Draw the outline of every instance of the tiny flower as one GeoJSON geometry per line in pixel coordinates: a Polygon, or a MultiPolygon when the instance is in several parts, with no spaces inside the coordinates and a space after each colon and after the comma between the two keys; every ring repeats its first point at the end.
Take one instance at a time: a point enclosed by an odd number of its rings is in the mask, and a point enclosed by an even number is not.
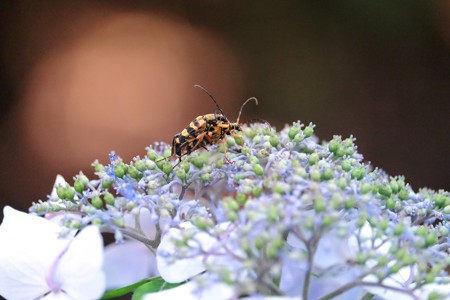
{"type": "Polygon", "coordinates": [[[102,271],[103,255],[103,241],[98,229],[93,226],[88,226],[74,237],[70,235],[59,237],[60,227],[56,224],[42,218],[17,211],[7,206],[4,210],[4,219],[0,227],[0,285],[0,295],[8,299],[98,299],[103,293],[105,289],[105,279],[102,271]]]}

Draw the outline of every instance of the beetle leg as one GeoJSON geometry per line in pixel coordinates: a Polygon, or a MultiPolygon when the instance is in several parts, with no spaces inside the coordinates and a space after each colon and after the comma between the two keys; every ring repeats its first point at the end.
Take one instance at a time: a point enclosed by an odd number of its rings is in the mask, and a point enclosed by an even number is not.
{"type": "Polygon", "coordinates": [[[224,157],[227,163],[229,164],[233,164],[233,161],[229,160],[227,156],[227,151],[226,138],[224,138],[222,139],[224,150],[224,157]]]}

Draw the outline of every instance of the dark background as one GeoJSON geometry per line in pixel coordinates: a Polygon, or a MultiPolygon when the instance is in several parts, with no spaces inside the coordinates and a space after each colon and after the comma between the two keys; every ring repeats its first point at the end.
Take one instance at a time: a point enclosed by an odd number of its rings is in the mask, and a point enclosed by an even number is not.
{"type": "Polygon", "coordinates": [[[157,140],[168,141],[197,115],[214,112],[215,108],[205,95],[193,88],[192,84],[201,84],[211,91],[230,118],[234,119],[243,100],[254,95],[261,101],[259,107],[247,106],[242,118],[262,118],[279,127],[296,120],[317,125],[316,132],[320,139],[328,140],[335,134],[356,137],[360,152],[375,166],[382,168],[392,175],[404,175],[415,190],[421,187],[448,190],[450,87],[450,5],[448,1],[413,0],[403,1],[161,1],[23,1],[3,1],[0,5],[1,38],[0,61],[0,202],[25,211],[32,201],[45,198],[50,191],[56,174],[63,174],[69,182],[79,170],[91,175],[89,164],[96,159],[106,163],[108,151],[115,149],[127,162],[135,155],[144,155],[146,146],[157,140]]]}

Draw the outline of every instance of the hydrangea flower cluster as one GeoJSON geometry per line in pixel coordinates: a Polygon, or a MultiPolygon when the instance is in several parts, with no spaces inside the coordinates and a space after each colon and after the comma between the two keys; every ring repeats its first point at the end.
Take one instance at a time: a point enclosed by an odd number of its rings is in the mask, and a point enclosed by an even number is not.
{"type": "Polygon", "coordinates": [[[281,296],[299,299],[369,299],[370,295],[383,299],[449,299],[450,291],[450,241],[449,236],[450,196],[448,192],[423,189],[415,192],[401,176],[391,176],[365,162],[358,151],[353,136],[345,139],[336,135],[328,142],[320,143],[314,135],[314,125],[296,122],[278,132],[266,124],[243,125],[242,138],[228,136],[225,143],[209,147],[208,151],[199,150],[183,157],[179,165],[170,160],[171,147],[163,142],[147,148],[146,157],[136,157],[128,164],[112,151],[109,156],[109,163],[104,165],[97,161],[93,163],[97,178],[89,179],[82,173],[75,176],[73,184],[63,183],[56,187],[56,193],[44,201],[34,202],[29,212],[42,216],[59,216],[66,233],[95,224],[103,232],[113,232],[118,243],[132,239],[141,242],[156,255],[158,272],[167,283],[184,283],[175,288],[148,295],[146,299],[173,299],[178,291],[187,299],[186,290],[195,299],[236,299],[242,297],[281,296]]]}

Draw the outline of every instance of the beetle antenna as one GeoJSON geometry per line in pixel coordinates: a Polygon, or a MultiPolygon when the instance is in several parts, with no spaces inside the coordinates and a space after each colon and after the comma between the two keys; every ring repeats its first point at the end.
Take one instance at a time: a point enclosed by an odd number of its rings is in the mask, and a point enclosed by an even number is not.
{"type": "Polygon", "coordinates": [[[203,87],[199,85],[194,85],[194,87],[199,88],[205,92],[213,101],[216,105],[218,109],[222,114],[225,118],[225,116],[224,112],[223,112],[218,104],[215,99],[209,91],[203,87]]]}
{"type": "Polygon", "coordinates": [[[252,97],[248,99],[242,104],[242,105],[239,112],[236,123],[240,124],[239,123],[240,117],[244,106],[250,101],[253,100],[255,101],[256,105],[258,105],[258,101],[257,98],[253,97],[252,97]]]}

